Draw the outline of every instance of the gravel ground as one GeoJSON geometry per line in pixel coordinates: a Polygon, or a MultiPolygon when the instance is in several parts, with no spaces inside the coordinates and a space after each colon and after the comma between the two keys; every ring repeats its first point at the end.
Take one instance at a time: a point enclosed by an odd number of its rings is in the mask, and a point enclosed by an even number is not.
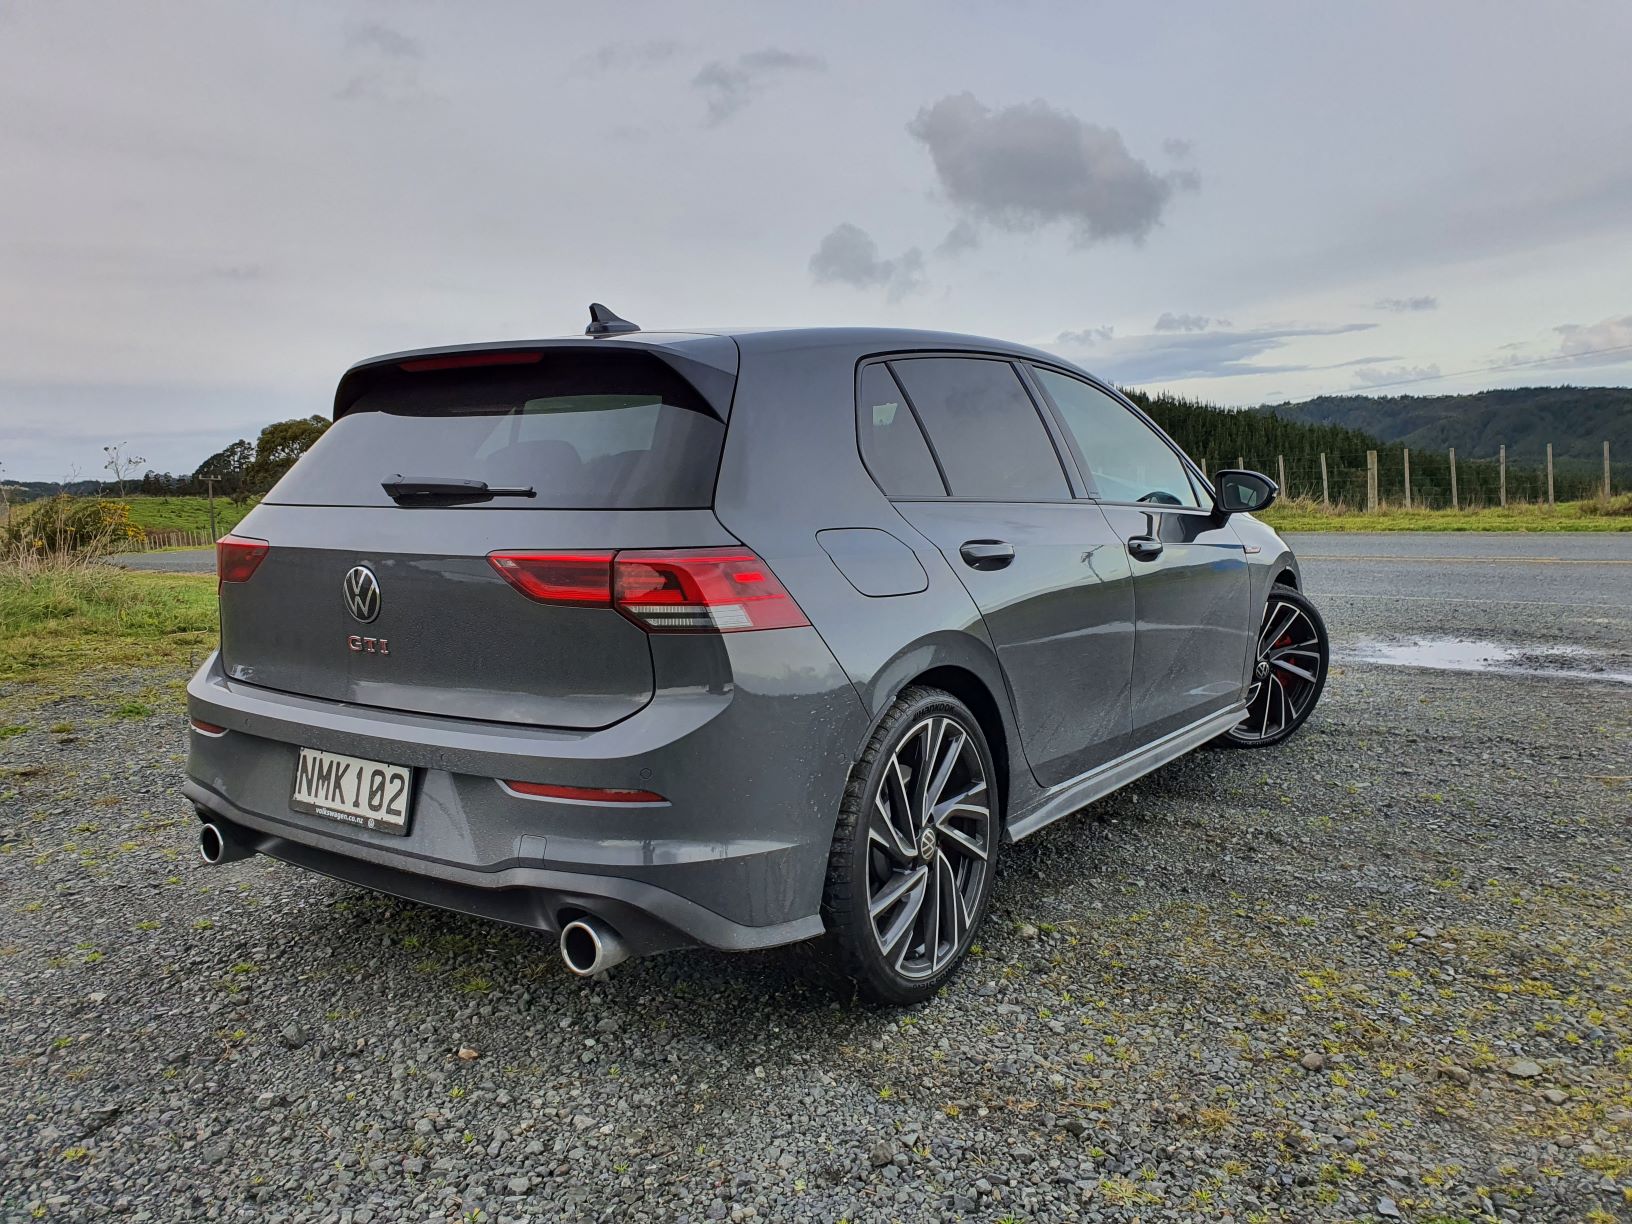
{"type": "MultiPolygon", "coordinates": [[[[1283,749],[1196,754],[1008,851],[979,955],[937,1000],[906,1014],[836,1002],[794,956],[679,954],[628,964],[596,984],[573,980],[541,938],[375,896],[260,859],[212,870],[196,862],[193,818],[175,789],[184,749],[179,716],[121,701],[8,693],[0,753],[0,1218],[324,1220],[1169,1220],[1620,1220],[1632,1218],[1632,688],[1583,675],[1462,674],[1342,661],[1313,722],[1283,749]]],[[[1308,565],[1340,647],[1421,630],[1526,644],[1539,632],[1622,656],[1632,650],[1632,613],[1560,600],[1554,571],[1519,572],[1506,593],[1545,607],[1387,598],[1355,586],[1350,568],[1308,565]]],[[[121,679],[162,691],[176,676],[121,679]]]]}

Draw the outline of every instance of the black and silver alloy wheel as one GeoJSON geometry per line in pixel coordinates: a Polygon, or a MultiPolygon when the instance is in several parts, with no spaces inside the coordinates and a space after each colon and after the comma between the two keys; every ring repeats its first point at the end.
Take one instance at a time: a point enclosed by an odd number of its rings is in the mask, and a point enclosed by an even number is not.
{"type": "Polygon", "coordinates": [[[876,787],[869,819],[868,911],[879,952],[894,971],[911,980],[932,977],[961,952],[983,893],[990,855],[991,817],[986,771],[969,729],[951,716],[936,713],[915,723],[894,749],[876,787]]]}
{"type": "Polygon", "coordinates": [[[1262,747],[1283,741],[1301,726],[1318,702],[1326,680],[1330,648],[1324,623],[1311,601],[1289,587],[1277,586],[1271,590],[1256,646],[1253,675],[1243,720],[1223,736],[1223,742],[1238,747],[1262,747]]]}
{"type": "Polygon", "coordinates": [[[836,830],[824,913],[845,970],[872,998],[891,1003],[914,1003],[932,994],[963,958],[986,908],[992,885],[1000,828],[989,750],[974,718],[960,702],[937,690],[917,688],[905,691],[881,723],[852,778],[836,830]]]}

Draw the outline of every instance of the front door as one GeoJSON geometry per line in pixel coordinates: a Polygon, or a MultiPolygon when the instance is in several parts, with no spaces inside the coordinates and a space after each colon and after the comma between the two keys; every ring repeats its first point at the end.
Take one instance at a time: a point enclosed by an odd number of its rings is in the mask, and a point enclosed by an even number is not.
{"type": "Polygon", "coordinates": [[[1094,486],[1094,494],[1133,570],[1136,630],[1131,694],[1133,746],[1146,744],[1239,702],[1254,629],[1248,569],[1242,544],[1230,526],[1204,506],[1179,452],[1158,430],[1109,391],[1078,377],[1044,367],[1033,367],[1038,383],[1052,404],[1094,486]]]}

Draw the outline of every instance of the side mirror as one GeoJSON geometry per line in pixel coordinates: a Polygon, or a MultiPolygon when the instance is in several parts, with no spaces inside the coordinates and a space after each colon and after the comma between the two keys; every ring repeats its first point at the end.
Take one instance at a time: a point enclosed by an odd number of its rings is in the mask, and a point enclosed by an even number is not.
{"type": "Polygon", "coordinates": [[[1277,484],[1269,477],[1257,472],[1245,470],[1222,470],[1214,477],[1215,506],[1219,513],[1226,515],[1241,512],[1257,512],[1265,509],[1275,501],[1279,492],[1277,484]]]}

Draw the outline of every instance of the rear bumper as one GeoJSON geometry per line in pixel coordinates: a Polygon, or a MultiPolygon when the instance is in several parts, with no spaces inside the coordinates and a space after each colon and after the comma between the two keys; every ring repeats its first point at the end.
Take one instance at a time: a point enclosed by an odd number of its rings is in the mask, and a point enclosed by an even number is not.
{"type": "Polygon", "coordinates": [[[819,905],[833,826],[847,773],[866,731],[866,714],[854,690],[812,629],[729,635],[731,685],[660,693],[647,708],[610,728],[579,732],[369,709],[275,692],[225,678],[213,655],[188,684],[189,714],[227,730],[222,736],[192,735],[184,791],[200,812],[253,850],[356,884],[446,908],[550,932],[582,913],[602,918],[639,953],[695,945],[738,951],[792,942],[822,933],[819,905]],[[297,758],[303,746],[414,767],[414,796],[407,836],[369,831],[293,810],[288,803],[297,758]],[[501,788],[499,779],[657,791],[669,806],[635,808],[526,798],[501,788]]]}

